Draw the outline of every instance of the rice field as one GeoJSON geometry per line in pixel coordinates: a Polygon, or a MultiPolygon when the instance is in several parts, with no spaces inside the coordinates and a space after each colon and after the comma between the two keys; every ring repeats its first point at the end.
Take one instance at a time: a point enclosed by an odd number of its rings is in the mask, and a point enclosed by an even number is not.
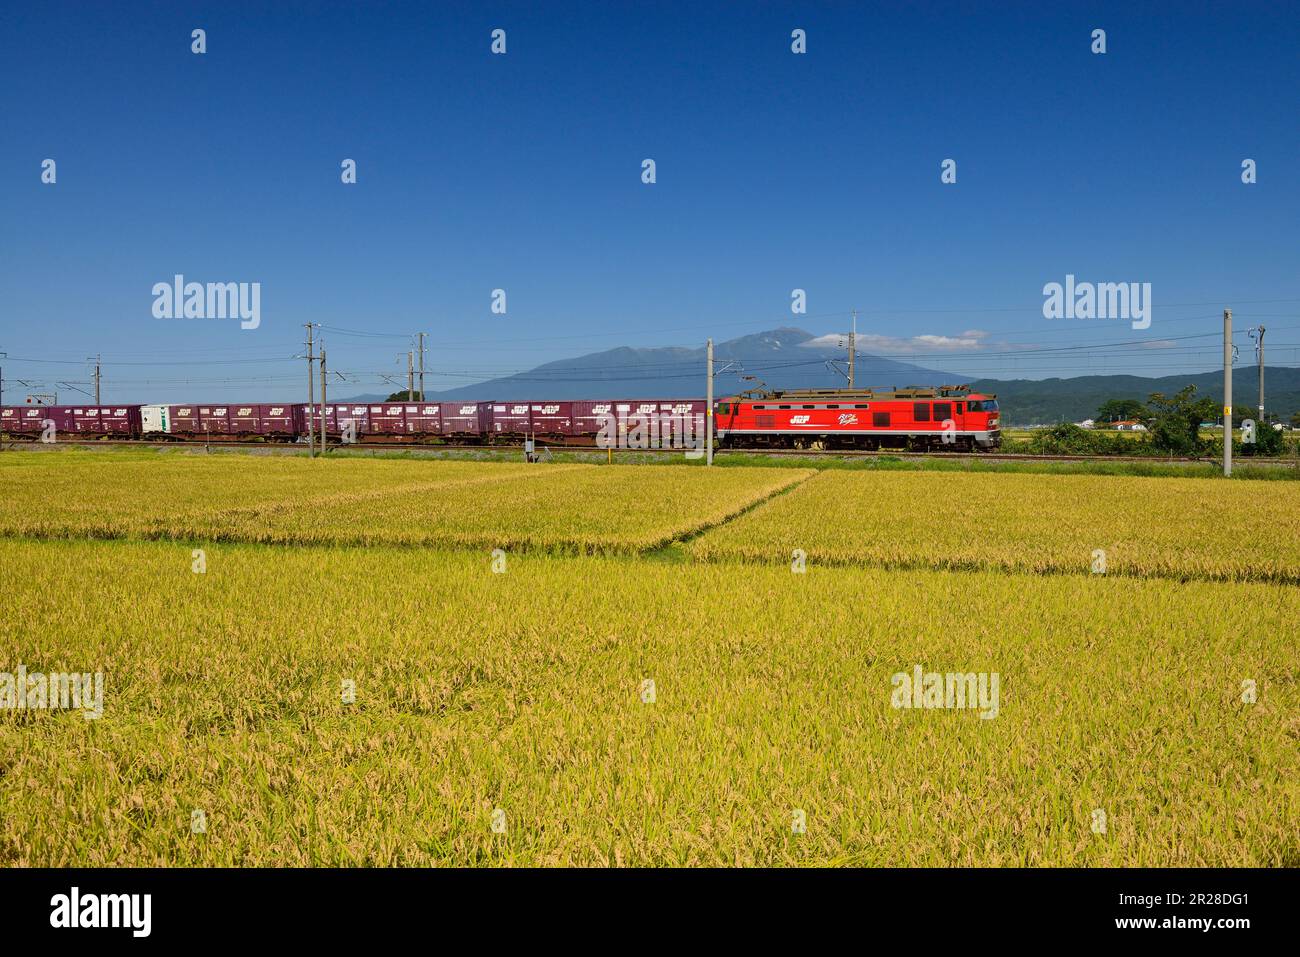
{"type": "Polygon", "coordinates": [[[797,548],[814,564],[869,564],[892,568],[978,569],[1038,573],[1093,573],[1095,562],[1104,574],[1216,580],[1300,583],[1300,488],[1291,482],[1253,483],[1117,476],[899,472],[880,473],[826,471],[690,544],[695,558],[790,563],[797,548]]]}
{"type": "Polygon", "coordinates": [[[451,547],[524,548],[559,551],[636,551],[657,547],[715,524],[812,475],[811,470],[715,469],[645,466],[630,470],[579,464],[534,465],[450,460],[398,461],[346,458],[313,461],[303,458],[172,455],[154,461],[124,460],[89,452],[74,457],[65,475],[61,454],[9,453],[0,458],[10,494],[0,495],[0,534],[39,537],[141,538],[344,545],[392,544],[451,547]]]}
{"type": "Polygon", "coordinates": [[[1300,592],[1283,573],[1295,560],[1291,483],[1220,483],[1182,479],[697,468],[170,456],[135,467],[129,457],[1,454],[0,472],[0,865],[797,866],[1300,866],[1300,592]],[[102,716],[88,720],[79,709],[17,709],[4,677],[24,673],[102,673],[102,716]],[[1247,553],[1212,529],[1241,484],[1270,521],[1246,518],[1247,553]],[[898,685],[916,673],[971,676],[971,700],[931,698],[928,680],[900,698],[898,685]],[[1090,536],[1109,549],[1109,574],[1092,574],[1090,536]],[[1188,538],[1207,549],[1206,565],[1192,564],[1188,538]],[[943,547],[971,560],[942,569],[943,547]],[[791,566],[791,549],[806,549],[807,567],[791,566]],[[62,498],[34,493],[56,482],[62,498]]]}
{"type": "Polygon", "coordinates": [[[234,518],[219,516],[179,532],[215,539],[285,544],[378,545],[416,545],[426,547],[523,549],[554,552],[635,552],[656,548],[720,522],[808,477],[812,472],[757,469],[715,469],[645,466],[630,470],[587,465],[536,467],[521,480],[496,480],[412,490],[400,489],[363,499],[345,498],[321,504],[300,502],[273,510],[261,509],[234,518]]]}
{"type": "Polygon", "coordinates": [[[0,861],[9,864],[1002,864],[1300,864],[1300,688],[1286,633],[1300,611],[1298,592],[1267,585],[1202,585],[1193,597],[1173,582],[835,569],[802,577],[774,567],[748,569],[748,601],[718,601],[735,587],[731,568],[523,556],[495,574],[486,555],[433,553],[417,567],[406,550],[346,551],[319,576],[320,554],[280,550],[271,575],[261,547],[214,546],[204,575],[192,574],[189,549],[166,543],[2,543],[0,553],[11,580],[0,657],[48,672],[102,667],[107,679],[103,718],[30,713],[0,722],[0,757],[8,786],[0,790],[0,861]],[[999,714],[912,712],[891,707],[891,675],[914,666],[1000,673],[999,714]],[[1106,808],[1111,827],[1103,838],[1089,830],[1094,808],[1106,808]],[[208,832],[191,834],[191,810],[205,810],[208,832]],[[1259,701],[1242,704],[1241,681],[1257,681],[1259,701]],[[793,810],[806,811],[806,834],[790,834],[793,810]],[[891,602],[848,602],[844,596],[889,593],[891,602]],[[355,704],[342,703],[342,680],[355,681],[355,704]],[[504,835],[489,827],[497,807],[507,815],[504,835]],[[655,681],[655,701],[642,701],[643,680],[655,681]]]}
{"type": "Polygon", "coordinates": [[[442,460],[413,463],[380,460],[312,461],[305,458],[242,455],[152,454],[61,451],[57,453],[7,452],[0,455],[0,533],[49,537],[159,535],[172,530],[183,534],[190,523],[212,516],[297,502],[332,501],[340,497],[381,495],[395,490],[419,490],[459,481],[531,475],[524,464],[493,464],[490,470],[475,462],[442,460]]]}

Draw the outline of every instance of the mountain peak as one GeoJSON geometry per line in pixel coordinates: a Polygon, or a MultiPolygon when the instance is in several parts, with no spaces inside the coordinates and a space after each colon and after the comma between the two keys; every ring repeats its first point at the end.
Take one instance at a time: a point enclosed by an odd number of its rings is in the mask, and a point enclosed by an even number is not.
{"type": "MultiPolygon", "coordinates": [[[[705,373],[706,348],[697,346],[641,347],[621,346],[583,356],[546,363],[529,371],[437,393],[430,393],[430,397],[450,400],[597,399],[654,397],[686,398],[703,396],[706,390],[705,373]]],[[[756,381],[774,389],[834,388],[846,385],[843,371],[828,364],[830,359],[846,357],[842,347],[810,345],[817,337],[802,328],[785,326],[714,343],[715,360],[723,360],[725,370],[715,375],[715,394],[720,396],[752,388],[756,381]]],[[[857,381],[862,386],[908,383],[931,385],[960,380],[958,376],[859,352],[856,362],[857,381]]]]}

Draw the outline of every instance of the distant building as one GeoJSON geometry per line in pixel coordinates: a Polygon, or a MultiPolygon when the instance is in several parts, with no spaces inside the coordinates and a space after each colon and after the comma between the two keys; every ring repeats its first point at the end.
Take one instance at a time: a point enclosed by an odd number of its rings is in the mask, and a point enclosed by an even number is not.
{"type": "Polygon", "coordinates": [[[1118,431],[1124,431],[1143,432],[1147,431],[1146,426],[1138,422],[1129,420],[1123,420],[1112,423],[1113,428],[1118,431]]]}
{"type": "Polygon", "coordinates": [[[1092,429],[1095,427],[1095,423],[1093,419],[1086,419],[1076,424],[1080,427],[1086,429],[1092,429]]]}

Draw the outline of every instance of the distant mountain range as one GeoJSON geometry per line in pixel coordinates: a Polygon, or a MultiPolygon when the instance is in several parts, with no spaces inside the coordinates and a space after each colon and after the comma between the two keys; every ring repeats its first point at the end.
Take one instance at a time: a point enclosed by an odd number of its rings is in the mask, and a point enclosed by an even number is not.
{"type": "MultiPolygon", "coordinates": [[[[543,396],[556,399],[590,398],[594,399],[669,396],[692,397],[701,393],[706,348],[619,348],[548,363],[524,373],[436,393],[439,399],[528,399],[543,396]]],[[[845,374],[827,365],[837,360],[842,370],[847,362],[846,350],[800,329],[782,328],[715,344],[715,390],[721,395],[754,387],[760,381],[773,388],[835,388],[845,384],[845,374]],[[757,375],[757,380],[743,379],[745,375],[757,375]]],[[[953,374],[860,354],[855,369],[856,382],[931,385],[953,381],[953,374]]]]}
{"type": "MultiPolygon", "coordinates": [[[[522,373],[428,394],[430,400],[598,399],[650,397],[696,397],[702,394],[707,349],[676,347],[648,348],[621,347],[579,357],[551,362],[522,373]]],[[[835,388],[845,386],[846,348],[836,345],[833,337],[815,337],[802,329],[782,328],[715,344],[715,391],[720,397],[763,385],[773,388],[835,388]]],[[[957,381],[955,374],[859,353],[855,365],[855,380],[865,385],[936,385],[957,381]]],[[[370,394],[350,397],[339,401],[380,401],[387,396],[370,394]]]]}
{"type": "MultiPolygon", "coordinates": [[[[702,396],[706,349],[681,347],[639,348],[622,347],[548,363],[522,373],[428,394],[430,400],[494,400],[667,397],[689,398],[702,396]]],[[[859,352],[855,364],[855,381],[863,386],[880,387],[966,383],[999,397],[1005,424],[1018,425],[1078,421],[1092,416],[1104,400],[1130,398],[1146,401],[1152,392],[1174,393],[1189,383],[1196,384],[1199,395],[1221,396],[1222,372],[1151,378],[1119,375],[1037,380],[974,379],[958,373],[944,372],[859,352]]],[[[776,389],[845,387],[846,353],[833,336],[817,337],[799,328],[781,328],[715,344],[715,394],[722,396],[761,386],[776,389]]],[[[1287,418],[1300,407],[1300,369],[1270,367],[1266,368],[1267,406],[1287,418]]],[[[1234,369],[1234,404],[1254,406],[1258,394],[1254,366],[1234,369]]],[[[375,402],[386,399],[386,393],[351,396],[338,401],[375,402]]]]}
{"type": "MultiPolygon", "coordinates": [[[[1108,399],[1133,399],[1146,402],[1152,393],[1174,394],[1190,383],[1196,385],[1198,397],[1221,398],[1223,385],[1222,371],[1149,378],[1129,375],[1087,376],[1066,379],[1010,380],[981,379],[970,382],[974,389],[996,393],[1006,424],[1021,425],[1078,421],[1093,417],[1099,406],[1108,399]]],[[[1279,415],[1285,423],[1300,407],[1300,369],[1265,366],[1266,412],[1279,415]]],[[[1233,406],[1255,408],[1258,400],[1258,369],[1252,365],[1233,369],[1233,406]]]]}

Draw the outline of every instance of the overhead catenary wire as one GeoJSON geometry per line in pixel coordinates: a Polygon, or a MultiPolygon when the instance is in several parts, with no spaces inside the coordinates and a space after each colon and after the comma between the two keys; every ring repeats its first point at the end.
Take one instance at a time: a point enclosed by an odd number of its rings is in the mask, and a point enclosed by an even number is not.
{"type": "MultiPolygon", "coordinates": [[[[151,365],[271,363],[297,357],[286,347],[284,354],[273,356],[250,356],[228,359],[207,358],[190,360],[162,359],[159,353],[132,353],[133,358],[116,358],[114,353],[105,353],[113,365],[151,365]],[[147,356],[160,356],[159,361],[152,360],[147,356]]],[[[1014,335],[1053,335],[1066,333],[1083,334],[1105,331],[1111,328],[1106,320],[1084,320],[1069,322],[1050,320],[1048,324],[1026,329],[1000,331],[994,334],[982,333],[1003,338],[1014,335]]],[[[537,337],[511,337],[514,342],[556,342],[610,335],[626,337],[628,332],[617,331],[595,331],[572,335],[537,337]]],[[[318,328],[352,336],[414,340],[420,334],[363,332],[317,323],[318,328]]],[[[1162,318],[1159,324],[1166,324],[1219,319],[1217,314],[1162,318]]],[[[1239,318],[1300,318],[1300,313],[1245,313],[1238,311],[1234,314],[1239,318]]],[[[45,357],[26,357],[18,360],[54,364],[83,364],[85,359],[61,359],[45,357]]],[[[961,350],[932,349],[915,349],[909,355],[943,356],[954,352],[960,354],[961,350]]],[[[794,317],[795,321],[832,316],[851,316],[852,310],[847,312],[824,313],[794,317]]],[[[459,348],[455,341],[441,341],[437,343],[439,349],[459,348]]],[[[490,343],[495,351],[500,351],[499,339],[478,341],[490,343]]],[[[679,329],[713,328],[723,323],[705,326],[675,327],[679,329]]],[[[909,310],[918,313],[957,311],[964,310],[909,310]]],[[[1258,300],[1258,302],[1288,302],[1300,300],[1258,300]]],[[[1197,303],[1163,305],[1166,309],[1178,305],[1202,305],[1197,303]]],[[[1126,342],[1140,343],[1151,339],[1133,339],[1126,342]]],[[[650,331],[656,333],[670,330],[659,327],[650,331]]],[[[752,325],[755,320],[748,320],[737,325],[752,325]]],[[[884,314],[891,312],[906,313],[908,309],[877,313],[884,314]]],[[[881,338],[903,341],[897,337],[886,336],[881,338]]],[[[963,333],[953,333],[952,338],[961,338],[963,333]]],[[[867,315],[876,312],[862,310],[860,314],[867,315]]],[[[993,308],[982,311],[1010,311],[993,308]]],[[[525,350],[534,354],[536,349],[525,350]]]]}
{"type": "MultiPolygon", "coordinates": [[[[1148,373],[1193,374],[1180,370],[1202,364],[1208,369],[1214,348],[1196,344],[1222,335],[1214,332],[1162,336],[1153,328],[1146,336],[1056,345],[1041,340],[1069,333],[1083,338],[1116,333],[1117,327],[1106,320],[1051,321],[1030,328],[978,333],[971,347],[921,344],[920,337],[881,336],[877,349],[868,333],[852,355],[863,375],[879,378],[906,378],[907,371],[894,369],[889,363],[927,363],[961,370],[953,376],[974,378],[985,368],[989,378],[1036,378],[1054,375],[1103,375],[1148,373]],[[1032,336],[1034,341],[1022,343],[1011,341],[1014,336],[1032,336]]],[[[535,365],[514,367],[451,364],[424,369],[437,380],[481,381],[511,376],[515,381],[559,385],[571,382],[681,380],[697,377],[687,357],[646,362],[563,362],[552,370],[535,365]]],[[[147,368],[283,366],[303,359],[302,353],[264,354],[271,346],[262,346],[256,354],[219,359],[220,354],[242,350],[218,349],[200,359],[186,358],[186,353],[130,352],[103,354],[102,366],[147,368]]],[[[276,386],[293,378],[273,373],[266,375],[112,377],[114,386],[276,386]]],[[[824,366],[825,356],[820,354],[774,361],[771,356],[729,357],[755,373],[794,372],[824,366]]],[[[1038,313],[1040,306],[928,309],[859,309],[863,317],[972,313],[1038,313]]],[[[1291,368],[1300,357],[1300,344],[1270,341],[1271,368],[1291,368]]],[[[360,339],[414,339],[411,333],[375,332],[320,324],[321,330],[360,339]]],[[[599,335],[627,337],[626,329],[569,335],[513,338],[514,342],[562,342],[599,335]]],[[[8,356],[9,365],[85,365],[86,359],[8,356]]],[[[349,375],[353,385],[383,384],[386,373],[370,370],[360,362],[349,375]]],[[[645,330],[655,334],[688,329],[755,325],[754,319],[645,330]]],[[[789,325],[818,318],[851,316],[852,310],[781,317],[789,325]]],[[[1160,318],[1158,327],[1218,319],[1218,314],[1160,318]]],[[[1240,319],[1300,318],[1295,312],[1235,312],[1240,319]]],[[[1300,302],[1298,298],[1235,300],[1245,306],[1300,302]]],[[[1163,303],[1161,309],[1218,304],[1209,302],[1163,303]]],[[[434,346],[440,352],[467,347],[438,341],[434,346]]],[[[1270,331],[1300,328],[1300,324],[1269,325],[1270,331]]],[[[535,347],[515,350],[537,355],[535,347]]],[[[494,339],[493,352],[504,351],[494,339]]],[[[1247,334],[1240,326],[1233,338],[1247,334]]]]}

